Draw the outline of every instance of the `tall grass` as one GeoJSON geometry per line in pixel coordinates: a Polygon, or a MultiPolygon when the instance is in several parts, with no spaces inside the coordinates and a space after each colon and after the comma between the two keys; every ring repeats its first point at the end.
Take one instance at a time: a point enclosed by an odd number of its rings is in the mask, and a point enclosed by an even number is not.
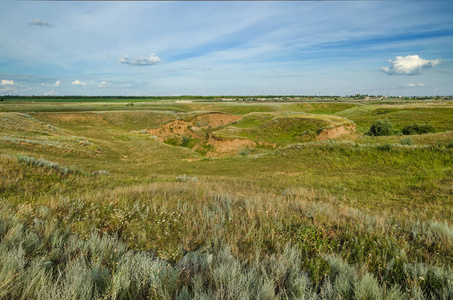
{"type": "Polygon", "coordinates": [[[48,299],[100,299],[191,299],[195,298],[216,299],[260,298],[267,299],[414,299],[428,297],[448,298],[452,292],[451,283],[453,272],[449,266],[453,242],[451,225],[445,222],[415,220],[367,213],[358,209],[336,204],[338,199],[326,193],[294,187],[278,194],[261,193],[253,187],[247,193],[238,186],[228,191],[228,185],[193,182],[167,182],[121,188],[96,195],[96,199],[74,199],[64,198],[46,205],[19,204],[13,207],[2,201],[0,212],[0,266],[1,298],[48,299]]]}
{"type": "MultiPolygon", "coordinates": [[[[28,299],[168,299],[191,299],[195,298],[218,299],[258,298],[265,299],[297,298],[301,299],[333,299],[341,296],[347,299],[379,299],[386,295],[399,299],[403,299],[403,294],[396,289],[387,292],[370,273],[362,274],[339,258],[331,256],[325,257],[325,262],[332,268],[321,287],[316,287],[302,267],[302,257],[299,249],[288,245],[279,253],[263,257],[257,253],[252,261],[246,262],[234,256],[227,246],[218,251],[200,250],[188,253],[177,262],[171,262],[160,259],[150,253],[131,251],[117,238],[106,235],[100,237],[95,231],[84,241],[67,231],[57,228],[52,217],[45,208],[41,208],[41,212],[33,210],[28,206],[22,206],[15,217],[10,214],[11,210],[3,206],[0,212],[1,227],[0,232],[0,266],[1,298],[28,299]]],[[[434,280],[450,279],[451,274],[441,270],[439,275],[433,275],[434,280]]],[[[427,272],[415,273],[411,271],[413,276],[425,275],[427,272]]],[[[450,289],[444,284],[443,295],[450,289]]]]}

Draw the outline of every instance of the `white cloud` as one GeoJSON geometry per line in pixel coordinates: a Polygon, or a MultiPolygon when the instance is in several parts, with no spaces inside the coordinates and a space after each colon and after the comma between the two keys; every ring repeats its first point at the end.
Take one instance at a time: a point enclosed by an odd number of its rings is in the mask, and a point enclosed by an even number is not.
{"type": "Polygon", "coordinates": [[[122,64],[125,64],[139,66],[147,66],[156,64],[160,62],[161,62],[160,58],[156,55],[154,53],[147,57],[137,57],[131,58],[130,59],[128,55],[123,55],[123,57],[118,61],[122,64]]]}
{"type": "Polygon", "coordinates": [[[43,86],[58,87],[60,86],[61,82],[62,81],[57,80],[59,81],[57,81],[53,84],[42,83],[41,85],[43,86]]]}
{"type": "Polygon", "coordinates": [[[421,83],[410,83],[405,86],[410,87],[422,87],[426,85],[422,83],[421,83]]]}
{"type": "Polygon", "coordinates": [[[16,92],[16,88],[15,85],[14,80],[1,80],[0,87],[0,93],[13,92],[13,93],[16,92]]]}
{"type": "Polygon", "coordinates": [[[78,81],[80,80],[76,80],[72,82],[73,85],[80,86],[86,86],[86,83],[84,82],[78,81]]]}
{"type": "Polygon", "coordinates": [[[103,81],[97,85],[99,86],[97,87],[105,87],[107,84],[107,82],[103,81]]]}
{"type": "Polygon", "coordinates": [[[420,58],[418,55],[409,55],[404,57],[402,56],[398,56],[393,60],[389,60],[390,66],[381,68],[382,71],[390,75],[416,75],[420,74],[421,70],[432,67],[434,67],[441,63],[441,59],[428,60],[420,58]]]}
{"type": "Polygon", "coordinates": [[[1,83],[2,86],[14,85],[14,80],[2,80],[1,83]]]}
{"type": "Polygon", "coordinates": [[[54,25],[47,22],[43,21],[39,19],[36,19],[32,22],[28,24],[32,26],[49,27],[53,27],[54,25]]]}

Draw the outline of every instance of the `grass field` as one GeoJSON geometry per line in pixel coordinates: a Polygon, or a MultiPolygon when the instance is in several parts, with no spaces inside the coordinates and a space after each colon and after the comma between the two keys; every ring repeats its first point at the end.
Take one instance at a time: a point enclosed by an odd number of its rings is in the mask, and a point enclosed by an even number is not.
{"type": "Polygon", "coordinates": [[[168,102],[102,102],[40,103],[6,101],[0,104],[0,299],[7,299],[384,299],[453,299],[453,102],[447,101],[275,103],[168,102]],[[430,123],[437,132],[418,135],[369,136],[365,134],[376,120],[387,118],[398,131],[413,123],[430,123]]]}

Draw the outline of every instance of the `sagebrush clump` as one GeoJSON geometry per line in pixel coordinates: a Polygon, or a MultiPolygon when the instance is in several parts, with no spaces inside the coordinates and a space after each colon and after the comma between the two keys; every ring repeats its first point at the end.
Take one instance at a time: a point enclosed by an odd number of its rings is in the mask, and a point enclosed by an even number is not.
{"type": "Polygon", "coordinates": [[[19,156],[18,156],[17,160],[31,166],[37,166],[46,169],[52,169],[64,175],[66,175],[70,173],[75,173],[77,172],[74,167],[68,167],[62,166],[55,162],[49,161],[42,158],[36,159],[33,157],[25,156],[21,155],[19,156]]]}

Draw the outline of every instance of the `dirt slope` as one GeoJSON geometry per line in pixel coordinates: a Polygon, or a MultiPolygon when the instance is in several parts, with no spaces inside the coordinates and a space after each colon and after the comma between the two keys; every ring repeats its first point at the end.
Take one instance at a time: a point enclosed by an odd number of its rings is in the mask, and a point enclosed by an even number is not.
{"type": "Polygon", "coordinates": [[[348,123],[350,124],[344,124],[333,128],[329,128],[321,130],[316,137],[316,141],[321,141],[333,139],[348,139],[355,138],[356,136],[356,125],[352,123],[348,123]]]}

